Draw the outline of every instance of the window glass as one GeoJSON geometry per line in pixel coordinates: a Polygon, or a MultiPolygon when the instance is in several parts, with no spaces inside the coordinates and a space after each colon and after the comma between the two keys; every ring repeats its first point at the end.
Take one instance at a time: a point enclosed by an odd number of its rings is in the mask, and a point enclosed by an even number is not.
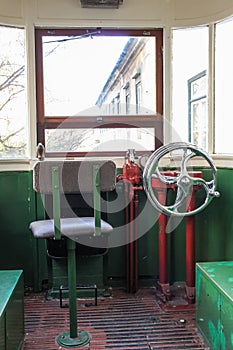
{"type": "Polygon", "coordinates": [[[73,152],[107,152],[110,148],[114,152],[118,151],[123,152],[129,149],[135,149],[136,151],[149,150],[153,149],[154,145],[154,139],[155,137],[153,128],[115,128],[71,129],[58,129],[47,129],[45,134],[46,138],[47,152],[64,152],[68,153],[73,152]]]}
{"type": "Polygon", "coordinates": [[[27,117],[26,94],[25,54],[25,32],[23,29],[0,26],[0,110],[0,159],[11,158],[25,158],[27,155],[27,117]]]}
{"type": "Polygon", "coordinates": [[[200,76],[203,71],[207,72],[208,62],[208,27],[200,27],[196,28],[180,29],[173,30],[173,47],[172,70],[173,79],[172,94],[172,133],[172,141],[187,141],[195,143],[204,148],[207,148],[208,138],[207,129],[207,120],[208,122],[207,111],[207,77],[206,73],[203,78],[200,76]],[[194,83],[193,79],[198,79],[194,83]]]}
{"type": "Polygon", "coordinates": [[[203,148],[204,149],[208,149],[207,139],[208,121],[207,116],[208,112],[207,105],[207,95],[208,89],[206,75],[206,71],[205,71],[191,78],[188,82],[188,90],[189,112],[189,140],[193,143],[203,148]]]}
{"type": "Polygon", "coordinates": [[[43,36],[43,58],[44,80],[45,112],[45,116],[76,116],[81,114],[90,115],[122,114],[149,113],[155,113],[155,38],[151,37],[105,36],[98,36],[94,31],[92,35],[68,36],[61,36],[57,37],[43,36]],[[135,93],[135,81],[139,67],[144,77],[143,81],[145,96],[141,95],[141,103],[143,108],[138,108],[138,97],[135,93]],[[132,96],[130,109],[124,100],[124,86],[130,81],[129,89],[134,89],[132,96]],[[150,61],[150,72],[147,68],[148,61],[150,61]],[[112,105],[111,109],[108,105],[112,105]]]}
{"type": "Polygon", "coordinates": [[[233,27],[233,19],[231,18],[230,20],[216,24],[216,40],[215,63],[215,153],[229,154],[233,152],[232,132],[233,128],[233,120],[232,89],[231,87],[233,79],[233,43],[232,39],[233,27]]]}

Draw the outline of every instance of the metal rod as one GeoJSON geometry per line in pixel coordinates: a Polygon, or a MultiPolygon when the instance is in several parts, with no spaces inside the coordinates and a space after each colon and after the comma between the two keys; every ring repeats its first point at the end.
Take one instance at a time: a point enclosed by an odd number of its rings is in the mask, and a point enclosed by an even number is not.
{"type": "MultiPolygon", "coordinates": [[[[165,214],[160,213],[158,217],[159,232],[158,233],[158,245],[159,265],[159,282],[162,286],[163,285],[168,283],[168,266],[167,261],[168,257],[167,244],[167,237],[166,230],[167,218],[165,214]]],[[[165,191],[159,189],[158,194],[158,201],[163,204],[165,204],[166,200],[166,195],[165,191]]]]}
{"type": "MultiPolygon", "coordinates": [[[[189,303],[193,303],[195,298],[195,217],[193,216],[187,216],[186,219],[186,290],[188,301],[189,303]]],[[[195,208],[195,191],[194,191],[188,196],[187,205],[187,211],[193,211],[195,208]]]]}
{"type": "Polygon", "coordinates": [[[54,223],[54,227],[55,239],[57,240],[61,239],[60,220],[60,202],[59,175],[59,168],[57,167],[52,167],[52,174],[53,194],[53,209],[54,223]]]}
{"type": "MultiPolygon", "coordinates": [[[[158,244],[159,266],[159,277],[158,286],[166,298],[166,299],[170,300],[171,298],[170,284],[168,280],[168,236],[166,232],[167,220],[166,214],[160,213],[158,217],[158,224],[159,228],[158,233],[158,244]]],[[[166,191],[165,189],[162,189],[158,190],[158,201],[163,205],[165,205],[166,201],[166,191]]]]}
{"type": "Polygon", "coordinates": [[[130,239],[129,248],[130,252],[129,261],[130,266],[129,283],[129,287],[131,294],[134,290],[134,219],[134,199],[132,198],[129,205],[130,205],[130,219],[129,217],[130,223],[129,222],[130,228],[130,239]]]}
{"type": "Polygon", "coordinates": [[[100,236],[101,234],[101,209],[100,190],[100,174],[99,167],[98,165],[94,165],[93,168],[93,195],[94,209],[95,227],[95,231],[94,236],[100,236]]]}
{"type": "Polygon", "coordinates": [[[130,273],[130,266],[129,259],[130,255],[129,248],[129,207],[128,203],[129,193],[129,186],[128,182],[124,181],[124,185],[125,203],[126,207],[125,208],[125,215],[126,233],[126,289],[129,294],[130,290],[130,283],[129,279],[130,273]]]}
{"type": "Polygon", "coordinates": [[[67,239],[68,261],[68,276],[69,298],[69,303],[70,325],[70,338],[76,338],[77,336],[77,315],[76,294],[76,258],[75,253],[76,245],[75,241],[71,240],[72,239],[67,239]]]}
{"type": "Polygon", "coordinates": [[[134,240],[135,238],[134,245],[135,263],[135,273],[134,271],[135,276],[134,280],[135,288],[135,292],[137,292],[138,288],[139,269],[138,258],[138,219],[137,221],[139,206],[139,195],[137,190],[135,190],[134,205],[134,229],[135,227],[134,236],[134,240]]]}

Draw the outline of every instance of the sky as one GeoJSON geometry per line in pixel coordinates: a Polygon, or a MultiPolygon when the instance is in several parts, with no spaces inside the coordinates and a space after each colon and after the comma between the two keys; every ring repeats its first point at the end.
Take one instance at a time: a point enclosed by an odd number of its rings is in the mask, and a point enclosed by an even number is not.
{"type": "MultiPolygon", "coordinates": [[[[44,44],[45,84],[48,98],[51,102],[47,111],[53,115],[67,115],[67,110],[70,115],[74,115],[83,110],[93,107],[106,81],[117,61],[129,37],[107,37],[93,36],[75,40],[68,41],[61,43],[48,43],[44,44]]],[[[51,37],[46,37],[45,41],[51,40],[51,37]]]]}

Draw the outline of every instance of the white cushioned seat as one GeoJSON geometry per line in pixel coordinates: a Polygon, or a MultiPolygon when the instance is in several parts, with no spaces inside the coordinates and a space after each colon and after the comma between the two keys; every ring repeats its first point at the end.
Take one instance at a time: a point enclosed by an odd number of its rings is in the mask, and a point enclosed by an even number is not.
{"type": "MultiPolygon", "coordinates": [[[[73,238],[80,236],[89,235],[94,235],[95,231],[95,221],[94,217],[75,217],[73,218],[61,218],[60,222],[61,224],[61,235],[68,237],[73,238]]],[[[35,238],[51,238],[55,237],[54,228],[54,220],[49,219],[47,220],[39,220],[31,223],[30,228],[35,238]]],[[[114,228],[109,224],[103,220],[101,220],[101,234],[106,234],[110,233],[114,228]]]]}

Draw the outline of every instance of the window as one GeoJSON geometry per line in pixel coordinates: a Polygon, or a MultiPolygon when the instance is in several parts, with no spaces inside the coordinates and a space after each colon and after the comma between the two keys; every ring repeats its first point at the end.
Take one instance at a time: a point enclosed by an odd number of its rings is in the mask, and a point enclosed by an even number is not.
{"type": "Polygon", "coordinates": [[[207,86],[206,71],[204,71],[199,74],[195,76],[188,80],[188,86],[189,120],[189,141],[199,146],[204,149],[208,149],[207,138],[207,132],[208,128],[207,123],[207,86]]]}
{"type": "Polygon", "coordinates": [[[136,83],[136,112],[139,113],[140,113],[141,107],[142,101],[141,103],[142,95],[142,85],[140,81],[136,83]]]}
{"type": "Polygon", "coordinates": [[[117,114],[120,114],[121,113],[120,109],[121,101],[120,96],[120,92],[119,92],[116,97],[117,112],[117,114]]]}
{"type": "Polygon", "coordinates": [[[137,114],[140,113],[142,101],[142,94],[141,74],[141,68],[139,69],[137,69],[137,73],[133,76],[133,78],[135,81],[135,94],[136,108],[136,112],[137,114]]]}
{"type": "Polygon", "coordinates": [[[38,142],[44,142],[47,156],[62,155],[68,155],[125,154],[128,148],[134,148],[139,152],[145,152],[152,151],[162,143],[162,125],[163,101],[162,97],[163,85],[162,50],[162,30],[116,30],[52,29],[36,29],[36,54],[38,142]],[[135,92],[135,84],[130,82],[139,68],[145,78],[135,92]],[[137,128],[145,137],[135,138],[136,133],[137,128]],[[101,128],[106,130],[102,133],[98,132],[101,128]],[[117,140],[115,145],[112,140],[117,140]]]}
{"type": "Polygon", "coordinates": [[[213,26],[173,30],[173,81],[172,104],[173,117],[172,122],[172,141],[190,141],[200,146],[210,152],[218,154],[233,154],[232,132],[233,128],[233,120],[232,91],[231,87],[233,79],[233,43],[231,39],[233,30],[233,17],[217,23],[213,26]],[[213,74],[209,78],[208,71],[208,61],[211,61],[211,66],[213,66],[213,74]],[[213,31],[215,36],[209,47],[209,36],[212,36],[213,31]],[[211,149],[208,149],[208,139],[213,138],[211,141],[211,149]],[[208,91],[211,91],[211,97],[208,96],[208,91]],[[211,135],[208,135],[208,130],[211,130],[211,135]],[[211,115],[208,115],[208,111],[211,111],[211,115]]]}
{"type": "Polygon", "coordinates": [[[197,27],[199,28],[177,29],[173,30],[173,59],[172,63],[173,77],[172,100],[172,109],[173,113],[172,126],[172,141],[191,141],[201,146],[207,150],[208,142],[207,124],[208,118],[208,111],[207,107],[208,101],[206,81],[208,81],[208,27],[197,27]],[[206,72],[203,76],[199,72],[206,72]]]}
{"type": "Polygon", "coordinates": [[[124,88],[125,90],[125,102],[126,110],[126,114],[129,114],[130,110],[130,88],[129,83],[128,81],[124,88]]]}
{"type": "Polygon", "coordinates": [[[233,18],[216,24],[215,51],[215,153],[226,154],[232,154],[233,152],[232,132],[233,128],[233,109],[232,100],[233,96],[232,94],[233,72],[233,43],[232,39],[233,27],[233,18]]]}
{"type": "Polygon", "coordinates": [[[27,157],[27,114],[26,97],[25,50],[25,33],[24,29],[10,27],[0,26],[0,110],[0,159],[23,158],[27,157]]]}

